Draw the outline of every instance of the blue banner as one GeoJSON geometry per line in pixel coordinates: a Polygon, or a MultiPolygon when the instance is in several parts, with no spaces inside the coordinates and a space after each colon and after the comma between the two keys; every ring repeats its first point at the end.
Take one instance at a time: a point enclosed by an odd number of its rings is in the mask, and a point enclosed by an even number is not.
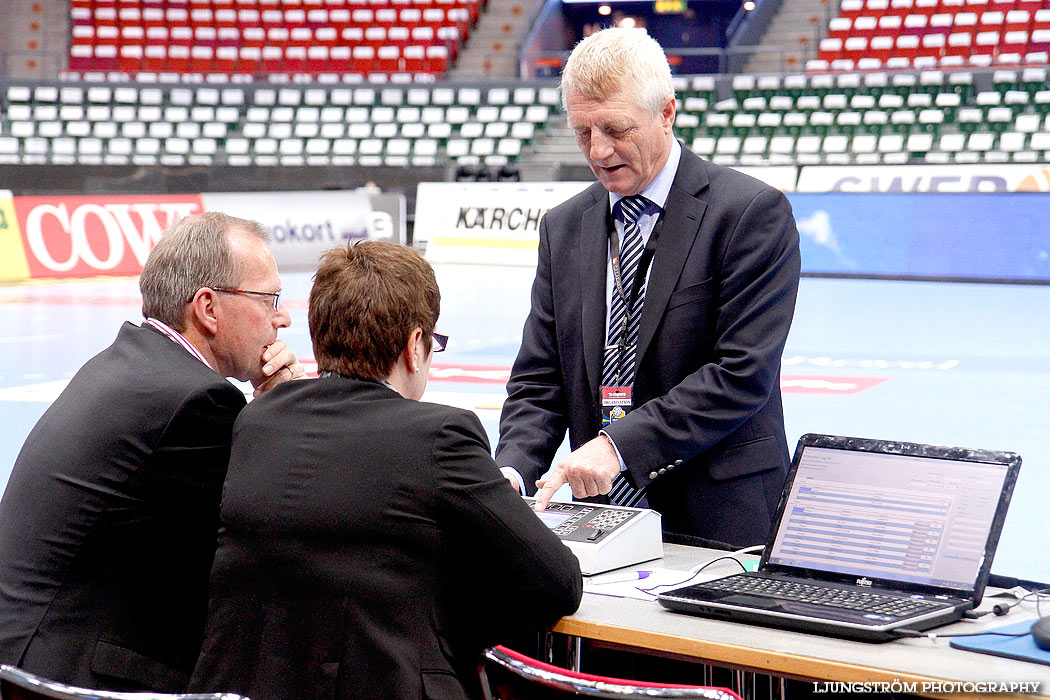
{"type": "Polygon", "coordinates": [[[801,237],[802,269],[804,273],[1003,280],[1050,281],[1050,194],[1022,193],[960,194],[788,193],[801,237]]]}

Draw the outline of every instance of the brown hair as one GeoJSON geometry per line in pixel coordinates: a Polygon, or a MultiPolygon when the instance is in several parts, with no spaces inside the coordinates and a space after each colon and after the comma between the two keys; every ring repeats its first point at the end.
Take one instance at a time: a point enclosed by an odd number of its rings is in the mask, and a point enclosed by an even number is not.
{"type": "Polygon", "coordinates": [[[330,250],[323,255],[310,293],[308,321],[318,369],[355,377],[377,379],[389,377],[414,328],[422,328],[426,350],[430,350],[431,338],[440,310],[440,295],[433,270],[417,251],[409,247],[381,241],[363,241],[330,250]]]}

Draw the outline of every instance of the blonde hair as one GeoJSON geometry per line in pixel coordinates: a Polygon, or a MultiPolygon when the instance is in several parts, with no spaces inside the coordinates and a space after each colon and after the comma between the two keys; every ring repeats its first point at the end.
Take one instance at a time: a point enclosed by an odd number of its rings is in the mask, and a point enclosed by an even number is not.
{"type": "Polygon", "coordinates": [[[668,97],[674,97],[674,88],[669,64],[661,46],[642,28],[614,28],[602,29],[580,41],[573,50],[564,67],[561,80],[562,100],[565,108],[567,93],[571,90],[577,92],[587,99],[598,100],[604,99],[618,92],[625,91],[637,100],[637,104],[655,114],[659,113],[668,97]]]}

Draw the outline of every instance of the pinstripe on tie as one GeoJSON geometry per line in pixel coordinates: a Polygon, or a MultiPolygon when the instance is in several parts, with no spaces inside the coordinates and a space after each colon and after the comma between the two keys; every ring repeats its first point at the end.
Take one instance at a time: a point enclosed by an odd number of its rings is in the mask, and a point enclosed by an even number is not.
{"type": "MultiPolygon", "coordinates": [[[[631,308],[627,309],[627,302],[615,288],[609,310],[608,337],[603,366],[602,386],[633,386],[640,318],[645,294],[645,281],[641,280],[631,308]]],[[[635,278],[644,249],[638,218],[650,202],[639,194],[620,199],[619,204],[623,221],[623,241],[619,253],[622,287],[629,296],[635,285],[635,278]]],[[[621,472],[615,477],[609,496],[613,505],[634,506],[641,499],[643,492],[634,489],[621,472]]]]}

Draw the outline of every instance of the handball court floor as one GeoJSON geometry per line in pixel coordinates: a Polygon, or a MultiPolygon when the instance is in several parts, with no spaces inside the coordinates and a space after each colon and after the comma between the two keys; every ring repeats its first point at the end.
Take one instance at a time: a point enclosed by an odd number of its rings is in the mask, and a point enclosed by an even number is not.
{"type": "MultiPolygon", "coordinates": [[[[1050,556],[1045,539],[1050,523],[1050,286],[803,278],[795,318],[785,353],[782,382],[789,444],[806,431],[1011,451],[1022,454],[1023,464],[992,572],[1050,584],[1050,556]]],[[[0,489],[5,485],[21,443],[48,404],[83,363],[111,342],[122,320],[141,321],[137,279],[115,278],[102,280],[0,285],[0,489]]],[[[435,358],[425,399],[470,408],[480,416],[495,447],[499,409],[509,368],[519,345],[522,322],[528,310],[532,268],[437,265],[443,298],[438,330],[450,336],[449,350],[435,358]]],[[[280,334],[311,369],[312,353],[306,320],[310,273],[283,273],[283,301],[294,322],[280,334]]]]}

